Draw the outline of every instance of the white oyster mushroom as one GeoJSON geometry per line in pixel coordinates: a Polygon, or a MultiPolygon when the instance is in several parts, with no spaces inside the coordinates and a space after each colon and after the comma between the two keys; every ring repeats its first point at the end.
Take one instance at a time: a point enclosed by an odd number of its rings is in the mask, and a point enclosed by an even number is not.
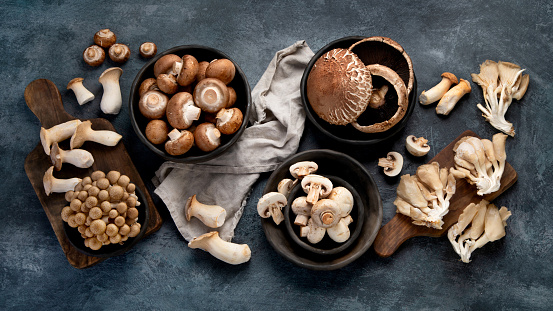
{"type": "Polygon", "coordinates": [[[192,195],[187,201],[185,205],[185,210],[186,218],[189,222],[193,216],[198,219],[207,226],[211,228],[216,228],[220,227],[224,224],[226,216],[226,211],[223,207],[216,205],[209,205],[198,202],[196,195],[192,195]]]}
{"type": "Polygon", "coordinates": [[[251,256],[251,250],[247,244],[238,244],[225,241],[219,237],[218,231],[213,231],[194,238],[187,245],[194,250],[198,248],[208,252],[216,258],[229,264],[236,265],[244,263],[250,260],[251,256]]]}
{"type": "Polygon", "coordinates": [[[52,144],[56,142],[60,142],[71,137],[74,133],[77,127],[81,122],[80,120],[76,119],[74,120],[68,121],[54,126],[48,129],[41,127],[40,133],[40,137],[41,143],[46,154],[50,156],[51,148],[52,144]]]}
{"type": "Polygon", "coordinates": [[[272,218],[276,225],[278,225],[284,220],[284,216],[282,212],[282,208],[287,204],[287,200],[285,196],[281,193],[275,192],[269,192],[260,198],[257,205],[257,210],[259,215],[263,218],[267,218],[272,217],[272,218]]]}

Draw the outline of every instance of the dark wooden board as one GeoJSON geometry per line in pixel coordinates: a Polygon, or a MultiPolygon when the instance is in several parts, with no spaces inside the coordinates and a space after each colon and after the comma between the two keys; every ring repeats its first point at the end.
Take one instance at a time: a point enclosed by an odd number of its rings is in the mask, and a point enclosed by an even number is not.
{"type": "MultiPolygon", "coordinates": [[[[40,142],[39,133],[37,132],[38,145],[28,155],[24,164],[26,173],[41,203],[59,242],[70,264],[79,269],[89,267],[105,259],[85,255],[81,253],[71,245],[64,232],[61,211],[67,204],[62,193],[53,193],[46,197],[42,180],[45,171],[52,165],[49,156],[45,154],[44,150],[40,142]]],[[[147,199],[150,215],[149,221],[145,236],[157,231],[161,226],[162,220],[139,174],[121,141],[116,146],[110,147],[87,141],[81,148],[91,152],[95,161],[91,168],[78,168],[69,164],[64,164],[61,171],[53,173],[56,178],[86,177],[96,170],[107,172],[111,170],[118,170],[123,174],[128,175],[133,183],[142,190],[147,199]]],[[[75,119],[64,110],[60,94],[57,88],[51,81],[44,79],[32,81],[26,88],[24,94],[25,100],[29,108],[39,119],[43,127],[48,128],[67,121],[75,119]]],[[[108,130],[115,131],[113,125],[105,119],[97,118],[91,120],[93,130],[108,130]]],[[[60,143],[60,147],[65,150],[69,149],[68,140],[60,143]]]]}
{"type": "MultiPolygon", "coordinates": [[[[421,226],[413,225],[411,218],[401,214],[397,214],[385,225],[380,229],[373,244],[374,249],[377,254],[382,257],[389,257],[396,251],[403,242],[412,237],[421,236],[439,237],[445,235],[450,227],[457,222],[459,216],[468,204],[480,202],[483,198],[491,202],[515,183],[518,177],[516,172],[510,164],[506,163],[503,175],[501,179],[501,186],[499,190],[491,194],[486,195],[482,197],[477,195],[475,186],[471,185],[464,179],[457,179],[456,191],[450,201],[449,212],[443,218],[444,224],[441,230],[421,226]]],[[[456,142],[466,136],[473,136],[478,137],[473,131],[465,131],[432,159],[428,162],[438,162],[441,167],[450,167],[454,166],[454,155],[453,148],[456,142]]]]}

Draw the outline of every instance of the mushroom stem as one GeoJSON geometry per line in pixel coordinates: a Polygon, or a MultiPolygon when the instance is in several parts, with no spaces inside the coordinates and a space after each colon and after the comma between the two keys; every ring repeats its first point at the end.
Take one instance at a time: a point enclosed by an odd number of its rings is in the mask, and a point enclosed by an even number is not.
{"type": "Polygon", "coordinates": [[[108,146],[115,146],[123,136],[113,131],[105,130],[91,130],[91,121],[84,121],[78,126],[70,140],[70,148],[73,149],[79,148],[86,141],[91,141],[102,144],[108,146]]]}
{"type": "Polygon", "coordinates": [[[73,190],[77,184],[81,182],[82,179],[78,178],[62,179],[55,178],[53,175],[54,166],[51,166],[45,173],[43,177],[43,183],[46,195],[48,196],[52,193],[64,193],[68,191],[73,190]]]}
{"type": "Polygon", "coordinates": [[[120,91],[119,79],[123,71],[120,67],[113,67],[104,71],[99,78],[99,82],[102,84],[104,91],[101,101],[100,106],[102,111],[106,114],[118,114],[121,108],[122,102],[121,89],[120,91]]]}
{"type": "Polygon", "coordinates": [[[94,162],[94,159],[91,153],[85,150],[81,149],[75,149],[66,151],[60,148],[59,147],[58,143],[53,143],[52,150],[50,155],[52,163],[57,171],[61,170],[62,163],[68,163],[81,168],[87,168],[91,167],[94,162]]]}
{"type": "Polygon", "coordinates": [[[230,264],[237,265],[249,261],[251,257],[251,250],[247,244],[237,244],[225,241],[220,238],[218,232],[214,231],[202,235],[191,240],[188,244],[189,248],[195,249],[199,248],[210,253],[211,255],[220,260],[230,264]]]}
{"type": "Polygon", "coordinates": [[[437,114],[448,115],[453,109],[462,96],[471,92],[471,88],[470,83],[466,80],[460,78],[460,83],[449,90],[440,100],[436,108],[437,114]]]}
{"type": "Polygon", "coordinates": [[[427,91],[423,91],[419,97],[419,100],[422,105],[428,105],[433,103],[441,99],[447,92],[453,84],[457,84],[458,82],[456,76],[448,72],[446,72],[441,75],[442,79],[441,82],[436,85],[427,91]]]}
{"type": "Polygon", "coordinates": [[[207,226],[211,228],[216,228],[220,227],[224,224],[226,216],[226,210],[220,206],[216,205],[209,205],[201,203],[197,200],[196,195],[194,195],[188,199],[185,208],[186,219],[190,221],[191,217],[196,217],[203,223],[207,226]]]}
{"type": "Polygon", "coordinates": [[[74,134],[76,129],[81,122],[80,120],[76,119],[59,124],[48,129],[41,127],[40,136],[41,142],[45,152],[45,153],[50,156],[51,146],[54,142],[60,142],[70,137],[74,134]]]}
{"type": "Polygon", "coordinates": [[[85,88],[82,82],[84,78],[73,78],[69,83],[67,87],[67,89],[69,89],[73,91],[76,97],[79,104],[80,105],[82,105],[91,101],[95,98],[94,94],[92,94],[89,90],[85,88]]]}

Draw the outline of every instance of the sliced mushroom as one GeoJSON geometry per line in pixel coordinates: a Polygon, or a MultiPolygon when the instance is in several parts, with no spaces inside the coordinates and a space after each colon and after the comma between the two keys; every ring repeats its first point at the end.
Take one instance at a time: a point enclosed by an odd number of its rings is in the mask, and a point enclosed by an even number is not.
{"type": "Polygon", "coordinates": [[[193,145],[195,140],[193,135],[190,131],[184,130],[180,131],[177,129],[173,129],[168,135],[170,139],[165,144],[165,150],[171,155],[176,156],[181,155],[189,151],[193,145]]]}
{"type": "Polygon", "coordinates": [[[403,157],[397,152],[389,152],[386,158],[380,158],[377,165],[384,168],[384,174],[391,177],[396,176],[401,172],[403,164],[403,157]]]}
{"type": "Polygon", "coordinates": [[[68,163],[80,168],[87,168],[91,167],[94,162],[94,159],[91,153],[85,150],[81,149],[75,149],[66,151],[60,148],[57,142],[55,142],[52,147],[50,154],[50,157],[53,165],[57,171],[60,171],[63,163],[68,163]]]}
{"type": "Polygon", "coordinates": [[[114,44],[115,44],[117,38],[115,34],[109,29],[102,29],[95,33],[94,38],[93,38],[95,43],[99,46],[103,48],[108,48],[114,44]]]}
{"type": "Polygon", "coordinates": [[[311,211],[313,206],[312,204],[307,202],[307,197],[306,196],[302,196],[297,198],[292,202],[291,208],[294,214],[297,215],[294,221],[294,224],[297,225],[303,226],[307,226],[308,221],[311,216],[311,211]]]}
{"type": "Polygon", "coordinates": [[[83,52],[83,60],[89,65],[95,67],[100,65],[104,62],[105,58],[105,52],[100,46],[96,45],[92,45],[92,46],[86,48],[83,52]]]}
{"type": "Polygon", "coordinates": [[[448,91],[440,100],[436,108],[437,114],[448,115],[453,109],[462,96],[471,92],[471,88],[470,84],[467,80],[461,79],[459,83],[448,91]]]}
{"type": "Polygon", "coordinates": [[[92,94],[89,90],[84,87],[83,83],[82,83],[84,79],[79,77],[80,78],[75,78],[70,81],[67,86],[67,89],[73,91],[76,97],[79,104],[80,105],[82,105],[91,101],[95,98],[94,94],[92,94]]]}
{"type": "Polygon", "coordinates": [[[206,122],[201,124],[197,126],[194,132],[194,138],[195,142],[199,149],[205,152],[209,152],[215,149],[219,146],[221,142],[220,138],[221,134],[214,124],[206,122]]]}
{"type": "Polygon", "coordinates": [[[189,222],[193,216],[198,219],[207,226],[211,228],[216,228],[220,227],[224,224],[226,216],[226,210],[222,207],[218,205],[209,205],[198,202],[196,195],[192,195],[187,201],[185,205],[185,212],[186,218],[189,222]]]}
{"type": "Polygon", "coordinates": [[[322,199],[313,204],[311,211],[311,218],[314,222],[316,226],[324,228],[330,228],[334,226],[339,222],[342,217],[340,217],[341,213],[340,207],[338,203],[332,200],[326,199],[322,199]]]}
{"type": "Polygon", "coordinates": [[[101,111],[107,114],[118,114],[121,108],[122,104],[122,99],[120,86],[119,81],[121,74],[122,76],[123,70],[118,67],[113,67],[105,70],[100,76],[98,81],[102,84],[104,91],[100,104],[101,111]]]}
{"type": "Polygon", "coordinates": [[[218,112],[221,108],[226,107],[229,98],[229,94],[228,89],[225,84],[221,81],[217,79],[213,78],[207,78],[198,82],[194,90],[194,102],[204,111],[210,113],[214,113],[218,112]]]}
{"type": "Polygon", "coordinates": [[[51,166],[45,173],[43,177],[43,183],[46,195],[48,196],[52,193],[64,193],[71,190],[74,190],[75,186],[80,183],[82,179],[78,178],[62,179],[55,178],[53,175],[54,166],[51,166]]]}
{"type": "Polygon", "coordinates": [[[179,85],[183,86],[187,86],[191,84],[196,80],[196,76],[199,69],[199,65],[197,60],[194,56],[190,55],[184,55],[182,58],[182,68],[178,75],[177,81],[179,85]]]}
{"type": "Polygon", "coordinates": [[[155,56],[157,52],[157,46],[152,42],[145,42],[141,44],[139,50],[140,55],[145,58],[151,58],[155,56]]]}
{"type": "Polygon", "coordinates": [[[247,244],[237,244],[225,241],[220,238],[217,230],[194,238],[188,244],[189,247],[194,249],[199,248],[209,253],[218,259],[227,263],[235,265],[244,263],[250,260],[251,256],[251,250],[247,244]]]}
{"type": "Polygon", "coordinates": [[[287,203],[287,199],[283,194],[276,192],[269,192],[260,198],[257,205],[257,210],[259,215],[263,218],[267,218],[272,217],[272,218],[276,225],[278,225],[284,220],[284,216],[282,213],[282,209],[287,203]]]}
{"type": "Polygon", "coordinates": [[[187,92],[179,92],[171,97],[167,105],[167,109],[166,114],[169,124],[175,128],[180,129],[186,129],[190,127],[194,121],[199,119],[201,113],[201,109],[194,104],[193,98],[191,94],[187,92]]]}
{"type": "Polygon", "coordinates": [[[333,183],[327,178],[319,175],[311,174],[304,177],[301,184],[304,191],[307,195],[307,202],[314,204],[321,198],[325,198],[329,195],[333,188],[333,183]]]}
{"type": "Polygon", "coordinates": [[[414,135],[409,135],[406,139],[406,148],[408,152],[414,156],[418,156],[418,157],[426,155],[430,150],[430,146],[426,143],[429,141],[423,137],[416,138],[414,135]]]}
{"type": "Polygon", "coordinates": [[[91,127],[92,123],[88,120],[79,124],[71,138],[70,143],[70,148],[75,149],[81,147],[85,141],[91,141],[108,146],[115,146],[119,142],[122,137],[121,135],[113,131],[105,130],[93,130],[91,127]]]}
{"type": "Polygon", "coordinates": [[[167,136],[169,132],[169,129],[166,122],[162,120],[156,119],[148,122],[145,131],[146,138],[153,144],[161,144],[167,140],[167,136]]]}
{"type": "Polygon", "coordinates": [[[166,109],[169,101],[168,96],[159,91],[154,90],[148,91],[141,96],[139,102],[139,109],[143,116],[149,119],[159,119],[163,117],[166,113],[166,109]]]}
{"type": "Polygon", "coordinates": [[[82,123],[80,120],[77,119],[69,121],[54,126],[49,129],[46,129],[42,126],[40,132],[40,137],[41,143],[46,154],[50,155],[51,148],[52,144],[56,142],[60,142],[66,139],[71,137],[75,132],[78,126],[78,125],[82,123]]]}
{"type": "Polygon", "coordinates": [[[306,176],[315,173],[318,169],[318,164],[312,161],[302,161],[300,162],[294,163],[294,164],[290,166],[289,170],[291,175],[295,178],[297,179],[301,179],[306,176]]]}
{"type": "Polygon", "coordinates": [[[216,126],[219,131],[223,134],[229,135],[237,132],[242,124],[243,120],[243,115],[240,109],[236,108],[224,109],[226,108],[221,108],[216,116],[216,126]]]}
{"type": "Polygon", "coordinates": [[[124,44],[119,43],[115,43],[109,48],[108,53],[111,60],[117,63],[123,63],[127,61],[129,59],[130,55],[130,50],[128,46],[124,44]]]}
{"type": "Polygon", "coordinates": [[[231,60],[225,59],[216,59],[207,66],[205,74],[206,78],[215,78],[222,81],[224,84],[228,84],[234,79],[235,73],[235,67],[231,60]]]}
{"type": "Polygon", "coordinates": [[[440,100],[444,96],[451,86],[458,83],[457,77],[453,74],[448,72],[444,72],[441,76],[442,78],[441,82],[436,85],[427,91],[423,91],[419,97],[419,100],[422,105],[428,105],[440,100]]]}

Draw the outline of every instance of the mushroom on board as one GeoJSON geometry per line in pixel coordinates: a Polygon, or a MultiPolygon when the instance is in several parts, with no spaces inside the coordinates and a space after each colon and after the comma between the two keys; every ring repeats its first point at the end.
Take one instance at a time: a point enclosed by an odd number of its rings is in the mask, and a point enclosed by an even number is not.
{"type": "Polygon", "coordinates": [[[41,143],[46,154],[50,156],[51,145],[56,142],[60,142],[71,137],[75,132],[78,126],[82,121],[75,119],[54,126],[48,129],[41,127],[40,133],[40,137],[41,143]]]}
{"type": "Polygon", "coordinates": [[[88,121],[81,122],[77,127],[74,133],[71,137],[70,144],[70,149],[75,149],[81,147],[85,141],[92,141],[103,145],[110,146],[115,146],[119,142],[122,137],[121,135],[113,131],[105,130],[93,130],[91,127],[92,124],[90,120],[86,120],[88,121]]]}
{"type": "Polygon", "coordinates": [[[109,48],[108,53],[111,60],[117,63],[123,63],[127,61],[129,59],[130,55],[130,50],[128,46],[124,44],[119,43],[115,43],[109,48]]]}
{"type": "Polygon", "coordinates": [[[428,105],[440,100],[447,92],[451,86],[458,83],[458,78],[453,74],[448,72],[444,72],[441,76],[442,80],[436,85],[427,91],[423,90],[419,98],[419,102],[423,105],[428,105]]]}
{"type": "Polygon", "coordinates": [[[170,125],[175,128],[180,129],[186,129],[190,127],[194,121],[200,119],[201,109],[194,104],[193,98],[191,94],[187,92],[179,92],[172,96],[167,105],[166,113],[167,119],[170,125]]]}
{"type": "Polygon", "coordinates": [[[152,42],[145,42],[140,45],[139,50],[140,55],[145,58],[151,58],[155,56],[157,52],[157,45],[152,42]]]}
{"type": "Polygon", "coordinates": [[[247,244],[238,244],[225,241],[219,237],[219,233],[217,231],[213,231],[194,238],[188,243],[189,247],[194,249],[199,248],[209,253],[216,258],[224,262],[235,265],[244,263],[250,260],[251,256],[251,250],[247,244]]]}
{"type": "Polygon", "coordinates": [[[169,101],[168,97],[163,93],[159,91],[152,90],[146,92],[140,97],[138,105],[139,105],[139,110],[143,116],[149,119],[159,119],[163,117],[166,113],[166,109],[169,101]]]}
{"type": "Polygon", "coordinates": [[[68,163],[80,168],[87,168],[91,167],[94,162],[94,159],[91,153],[85,150],[81,149],[75,149],[66,151],[60,148],[56,141],[51,148],[50,157],[53,165],[57,171],[60,171],[63,163],[68,163]]]}
{"type": "Polygon", "coordinates": [[[109,29],[105,28],[107,29],[102,29],[95,33],[94,38],[93,37],[95,44],[103,48],[108,48],[114,44],[115,44],[117,38],[115,34],[109,29]]]}
{"type": "Polygon", "coordinates": [[[118,114],[121,108],[122,104],[122,99],[120,86],[119,79],[123,72],[122,68],[116,67],[111,67],[113,68],[106,69],[100,76],[98,81],[102,84],[104,91],[100,104],[101,111],[107,114],[118,114]]]}
{"type": "Polygon", "coordinates": [[[216,228],[220,227],[224,224],[226,216],[226,210],[222,207],[218,205],[211,205],[200,203],[197,199],[196,195],[192,195],[187,201],[185,205],[185,212],[186,218],[189,222],[192,217],[199,219],[202,223],[211,228],[216,228]]]}
{"type": "Polygon", "coordinates": [[[198,82],[198,83],[194,89],[193,97],[196,104],[199,107],[204,111],[210,113],[216,113],[222,108],[226,107],[229,99],[229,93],[228,89],[225,84],[221,81],[217,79],[213,78],[207,78],[198,82]]]}
{"type": "Polygon", "coordinates": [[[307,193],[307,202],[314,204],[318,202],[320,198],[325,198],[329,195],[333,188],[332,182],[326,177],[314,174],[306,175],[302,180],[301,185],[305,193],[307,193]]]}
{"type": "Polygon", "coordinates": [[[413,135],[409,135],[406,139],[406,148],[408,152],[414,156],[420,157],[426,155],[430,150],[430,146],[426,143],[428,143],[428,140],[423,137],[418,138],[413,135]]]}
{"type": "Polygon", "coordinates": [[[278,225],[284,220],[284,216],[282,213],[282,209],[287,203],[287,199],[283,194],[276,192],[269,192],[261,197],[258,202],[257,207],[258,214],[263,218],[267,218],[272,217],[272,218],[276,225],[278,225]]]}
{"type": "Polygon", "coordinates": [[[68,90],[72,90],[74,93],[76,97],[79,104],[80,105],[82,105],[91,101],[95,98],[94,94],[92,94],[89,90],[84,87],[83,83],[82,83],[84,79],[79,77],[73,79],[68,83],[67,88],[68,90]]]}
{"type": "Polygon", "coordinates": [[[51,193],[64,193],[68,191],[73,190],[77,184],[81,182],[82,179],[79,178],[61,179],[56,178],[53,176],[54,166],[51,166],[45,173],[43,177],[43,184],[45,192],[48,197],[51,193]]]}
{"type": "Polygon", "coordinates": [[[392,177],[396,176],[401,172],[403,164],[403,157],[397,152],[389,152],[386,158],[379,158],[378,162],[378,166],[383,167],[384,169],[384,174],[388,176],[392,177]]]}
{"type": "Polygon", "coordinates": [[[221,80],[225,84],[229,84],[234,78],[236,69],[234,65],[231,60],[225,59],[216,59],[211,62],[207,67],[205,73],[205,78],[215,78],[221,80]]]}
{"type": "Polygon", "coordinates": [[[105,52],[100,46],[96,45],[94,45],[87,47],[83,52],[83,60],[89,65],[95,67],[100,65],[104,62],[105,58],[105,52]]]}

